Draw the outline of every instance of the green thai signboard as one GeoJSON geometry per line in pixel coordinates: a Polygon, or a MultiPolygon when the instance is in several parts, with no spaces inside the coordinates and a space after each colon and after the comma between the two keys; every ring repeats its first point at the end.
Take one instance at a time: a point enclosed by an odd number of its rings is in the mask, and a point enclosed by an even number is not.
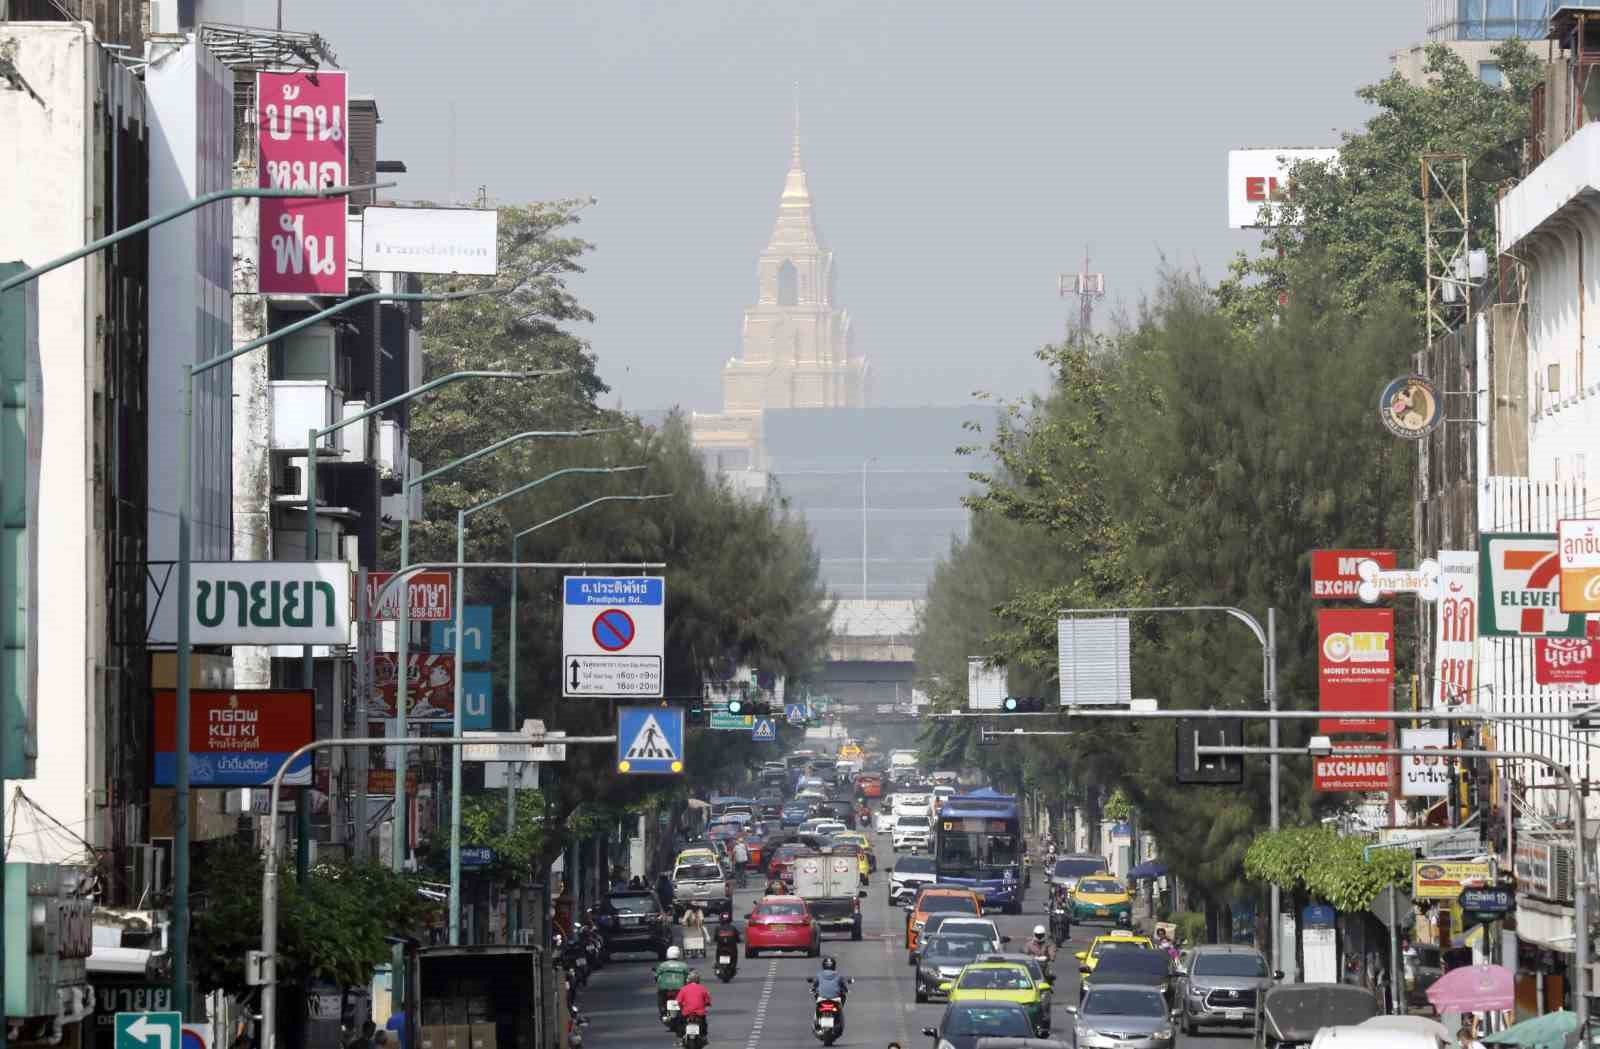
{"type": "MultiPolygon", "coordinates": [[[[36,710],[37,652],[37,522],[43,398],[38,342],[36,284],[32,282],[0,294],[0,778],[33,778],[37,751],[36,710]]],[[[0,263],[0,281],[26,269],[21,263],[0,263]]]]}

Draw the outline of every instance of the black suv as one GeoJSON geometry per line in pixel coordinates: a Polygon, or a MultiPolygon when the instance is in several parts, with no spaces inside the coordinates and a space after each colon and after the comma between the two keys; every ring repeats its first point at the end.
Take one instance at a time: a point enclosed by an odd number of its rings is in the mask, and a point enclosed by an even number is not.
{"type": "Polygon", "coordinates": [[[592,912],[596,926],[601,933],[607,954],[631,951],[654,951],[659,960],[664,960],[672,943],[671,920],[654,892],[648,890],[610,891],[592,912]]]}

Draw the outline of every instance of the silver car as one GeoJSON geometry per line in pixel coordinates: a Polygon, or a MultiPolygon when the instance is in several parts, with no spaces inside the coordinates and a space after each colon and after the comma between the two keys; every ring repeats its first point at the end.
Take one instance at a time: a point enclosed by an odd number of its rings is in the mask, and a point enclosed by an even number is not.
{"type": "Polygon", "coordinates": [[[1261,952],[1247,945],[1199,945],[1186,954],[1178,974],[1178,1001],[1184,1033],[1194,1035],[1201,1026],[1225,1026],[1252,1029],[1255,1023],[1257,1000],[1280,974],[1269,974],[1268,963],[1261,952]]]}
{"type": "Polygon", "coordinates": [[[1169,1013],[1165,1000],[1159,989],[1140,985],[1109,984],[1091,989],[1080,1006],[1068,1006],[1067,1011],[1074,1016],[1075,1037],[1074,1044],[1078,1049],[1173,1049],[1175,1042],[1174,1013],[1169,1013]]]}

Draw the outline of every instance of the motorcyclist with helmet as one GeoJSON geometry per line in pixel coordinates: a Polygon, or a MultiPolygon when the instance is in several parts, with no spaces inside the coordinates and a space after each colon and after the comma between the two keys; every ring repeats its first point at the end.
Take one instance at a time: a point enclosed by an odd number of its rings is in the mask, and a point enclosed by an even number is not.
{"type": "Polygon", "coordinates": [[[1032,931],[1032,936],[1023,949],[1026,954],[1039,960],[1046,979],[1053,979],[1053,964],[1056,953],[1056,946],[1049,940],[1046,928],[1042,925],[1035,925],[1032,931]]]}
{"type": "Polygon", "coordinates": [[[838,970],[836,959],[830,955],[825,955],[821,960],[821,967],[815,975],[809,978],[808,982],[813,990],[814,1000],[826,998],[840,1001],[840,1007],[838,1019],[839,1030],[842,1035],[844,1024],[843,1008],[847,995],[847,991],[850,981],[838,970]]]}
{"type": "Polygon", "coordinates": [[[653,971],[656,981],[658,1012],[664,1023],[668,1020],[667,1002],[671,999],[675,998],[688,981],[691,971],[681,959],[681,949],[676,946],[668,947],[666,960],[658,965],[653,971]]]}
{"type": "Polygon", "coordinates": [[[730,913],[722,913],[719,918],[715,936],[715,950],[714,957],[720,961],[721,957],[726,956],[730,958],[730,966],[736,970],[742,937],[730,913]]]}

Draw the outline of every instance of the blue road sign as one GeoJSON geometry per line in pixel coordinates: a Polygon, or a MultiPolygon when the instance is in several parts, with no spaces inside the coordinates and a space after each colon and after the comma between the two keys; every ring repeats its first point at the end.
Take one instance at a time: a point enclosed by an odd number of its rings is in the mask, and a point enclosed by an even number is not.
{"type": "Polygon", "coordinates": [[[181,1014],[177,1012],[117,1012],[114,1017],[114,1049],[181,1049],[181,1014]]]}
{"type": "MultiPolygon", "coordinates": [[[[467,605],[463,612],[464,633],[462,659],[463,664],[488,662],[491,657],[491,639],[493,618],[491,605],[467,605]]],[[[454,654],[454,619],[430,624],[430,652],[454,654]]]]}
{"type": "Polygon", "coordinates": [[[467,671],[462,678],[463,699],[462,726],[464,730],[493,730],[493,716],[491,674],[487,671],[467,671]]]}
{"type": "Polygon", "coordinates": [[[483,846],[463,846],[460,850],[460,860],[462,868],[480,868],[489,866],[495,862],[495,853],[491,847],[483,846]]]}
{"type": "Polygon", "coordinates": [[[684,770],[684,708],[676,706],[618,707],[617,739],[618,743],[617,768],[622,774],[679,774],[684,770]]]}
{"type": "Polygon", "coordinates": [[[757,718],[752,728],[752,740],[757,741],[776,741],[776,728],[772,718],[757,718]]]}
{"type": "Polygon", "coordinates": [[[785,711],[787,720],[792,724],[796,724],[804,722],[808,720],[807,710],[804,703],[791,703],[786,706],[785,711]]]}

